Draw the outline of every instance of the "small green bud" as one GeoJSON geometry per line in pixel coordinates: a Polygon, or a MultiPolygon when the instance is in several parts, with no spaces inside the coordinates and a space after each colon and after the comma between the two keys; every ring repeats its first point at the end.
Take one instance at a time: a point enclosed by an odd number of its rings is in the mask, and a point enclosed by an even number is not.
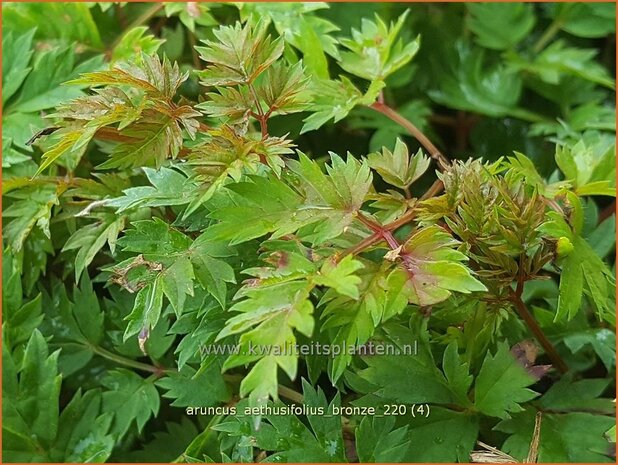
{"type": "Polygon", "coordinates": [[[559,238],[557,245],[557,253],[558,257],[565,257],[567,256],[573,251],[574,247],[570,240],[566,237],[563,236],[559,238]]]}

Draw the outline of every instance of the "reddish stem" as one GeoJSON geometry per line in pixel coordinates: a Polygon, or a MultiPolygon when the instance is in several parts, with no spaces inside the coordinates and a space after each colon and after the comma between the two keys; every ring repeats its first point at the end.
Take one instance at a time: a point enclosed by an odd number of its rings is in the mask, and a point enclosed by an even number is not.
{"type": "Polygon", "coordinates": [[[369,107],[383,114],[403,127],[427,149],[431,157],[437,161],[441,169],[443,170],[449,166],[449,161],[429,139],[426,135],[422,132],[411,122],[385,103],[378,101],[376,101],[369,107]]]}

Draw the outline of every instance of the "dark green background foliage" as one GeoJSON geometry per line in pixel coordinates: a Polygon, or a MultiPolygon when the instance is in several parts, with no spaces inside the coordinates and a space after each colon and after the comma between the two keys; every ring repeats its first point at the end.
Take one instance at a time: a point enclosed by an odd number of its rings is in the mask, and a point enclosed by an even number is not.
{"type": "Polygon", "coordinates": [[[167,461],[467,462],[485,456],[545,462],[611,462],[615,454],[615,148],[615,4],[528,4],[289,4],[94,3],[3,3],[2,150],[3,184],[3,458],[4,462],[167,461]],[[313,408],[407,406],[405,416],[368,416],[191,414],[187,407],[249,407],[300,404],[313,408]],[[288,355],[247,353],[248,345],[312,343],[415,345],[415,355],[288,355]],[[205,353],[205,347],[240,346],[238,354],[205,353]]]}

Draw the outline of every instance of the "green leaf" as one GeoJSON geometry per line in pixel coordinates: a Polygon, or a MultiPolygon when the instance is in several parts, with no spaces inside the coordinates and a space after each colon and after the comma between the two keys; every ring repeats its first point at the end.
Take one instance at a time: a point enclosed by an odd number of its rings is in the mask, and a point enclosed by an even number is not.
{"type": "Polygon", "coordinates": [[[398,18],[397,22],[388,26],[377,14],[374,21],[363,18],[361,22],[361,30],[352,29],[352,39],[340,39],[340,43],[350,51],[341,52],[340,66],[346,71],[356,76],[372,81],[381,81],[411,61],[420,48],[420,37],[406,43],[398,37],[406,19],[407,13],[405,13],[398,18]]]}
{"type": "Polygon", "coordinates": [[[28,113],[53,108],[84,93],[80,90],[84,86],[62,86],[63,83],[76,77],[81,73],[87,72],[101,67],[103,63],[103,58],[100,54],[78,65],[75,62],[75,52],[70,48],[55,48],[46,52],[36,55],[32,63],[33,71],[27,76],[22,85],[19,92],[11,102],[6,113],[19,112],[28,113]]]}
{"type": "Polygon", "coordinates": [[[192,263],[190,259],[186,257],[181,257],[162,273],[162,284],[163,292],[169,300],[177,314],[181,314],[184,307],[184,303],[187,295],[194,296],[193,285],[193,281],[195,277],[192,263]]]}
{"type": "Polygon", "coordinates": [[[303,67],[303,62],[301,61],[291,66],[288,66],[281,62],[277,62],[267,70],[262,81],[261,81],[256,90],[258,96],[264,101],[268,108],[278,114],[287,114],[302,111],[307,107],[307,90],[308,80],[303,67]]]}
{"type": "Polygon", "coordinates": [[[384,147],[381,153],[373,153],[368,156],[368,162],[369,166],[377,171],[385,181],[392,185],[403,189],[407,188],[423,174],[428,168],[430,164],[430,159],[424,155],[420,149],[416,154],[410,157],[407,146],[398,137],[393,152],[384,147]]]}
{"type": "Polygon", "coordinates": [[[114,440],[108,433],[111,422],[111,415],[107,414],[100,415],[102,401],[99,389],[88,391],[82,395],[81,390],[77,391],[72,399],[63,410],[60,416],[57,439],[51,452],[56,461],[74,461],[78,463],[103,463],[110,457],[115,444],[114,440]]]}
{"type": "Polygon", "coordinates": [[[508,3],[503,5],[496,3],[471,3],[466,5],[467,9],[470,14],[468,18],[468,25],[470,29],[477,37],[477,42],[484,47],[497,50],[511,49],[528,36],[535,24],[535,16],[531,5],[522,3],[508,3]]]}
{"type": "Polygon", "coordinates": [[[371,175],[367,165],[360,163],[351,156],[345,162],[333,153],[331,166],[327,168],[329,174],[328,178],[317,164],[301,153],[300,160],[288,162],[296,180],[291,179],[290,184],[298,190],[273,176],[264,177],[250,176],[248,182],[241,182],[227,185],[225,189],[234,193],[231,195],[232,205],[213,211],[209,216],[220,221],[208,228],[205,234],[210,240],[229,240],[231,244],[238,244],[271,233],[274,239],[296,231],[300,228],[321,221],[316,229],[303,235],[305,239],[314,243],[320,243],[340,235],[353,220],[354,214],[362,204],[371,184],[371,175]]]}
{"type": "Polygon", "coordinates": [[[128,462],[138,463],[167,462],[172,462],[182,454],[190,443],[192,439],[198,436],[198,431],[194,423],[187,417],[183,416],[179,423],[169,422],[165,422],[166,430],[161,430],[154,432],[151,440],[141,445],[139,449],[130,451],[125,460],[128,462]]]}
{"type": "Polygon", "coordinates": [[[24,243],[32,231],[35,226],[49,239],[51,235],[49,225],[52,213],[52,208],[59,204],[57,187],[55,185],[47,184],[43,186],[34,185],[9,193],[10,197],[16,199],[10,206],[3,211],[3,217],[8,218],[15,218],[4,227],[4,238],[8,243],[14,252],[18,252],[22,250],[24,243]]]}
{"type": "Polygon", "coordinates": [[[187,366],[179,373],[171,373],[165,377],[158,380],[156,385],[166,390],[162,397],[174,400],[171,405],[175,407],[193,407],[197,408],[213,406],[230,400],[230,392],[221,374],[220,364],[214,363],[201,368],[196,372],[187,366]]]}
{"type": "Polygon", "coordinates": [[[33,299],[27,302],[22,301],[22,290],[21,277],[19,273],[14,272],[9,277],[7,273],[3,275],[3,288],[2,303],[3,341],[4,345],[8,346],[9,350],[13,350],[16,346],[27,342],[35,329],[40,325],[43,319],[41,294],[39,294],[33,299]]]}
{"type": "MultiPolygon", "coordinates": [[[[580,236],[581,226],[574,220],[574,232],[562,217],[554,212],[549,212],[548,216],[549,220],[540,228],[552,237],[559,238],[564,237],[570,240],[573,250],[559,262],[562,269],[560,280],[560,292],[555,317],[555,321],[572,319],[580,309],[584,292],[594,304],[600,320],[615,321],[615,307],[614,302],[615,279],[610,270],[585,239],[580,236]]],[[[581,214],[581,204],[574,204],[574,218],[577,213],[581,214]]],[[[572,202],[578,199],[572,193],[569,198],[572,202]]]]}
{"type": "Polygon", "coordinates": [[[601,64],[597,63],[594,59],[597,54],[597,50],[572,47],[567,46],[564,41],[556,41],[535,57],[534,61],[530,62],[514,54],[509,55],[510,64],[516,68],[535,74],[543,81],[550,84],[559,84],[567,75],[578,77],[612,89],[615,89],[615,81],[601,64]]]}
{"type": "Polygon", "coordinates": [[[7,5],[3,9],[3,14],[5,25],[5,32],[22,33],[36,28],[36,38],[41,39],[63,40],[68,43],[75,42],[101,49],[102,44],[98,29],[87,4],[77,3],[64,3],[60,4],[48,3],[16,3],[7,5]]]}
{"type": "Polygon", "coordinates": [[[16,93],[32,69],[29,65],[33,52],[31,46],[33,37],[35,30],[31,30],[30,32],[17,36],[11,32],[3,34],[2,46],[3,52],[3,62],[2,69],[7,71],[3,72],[2,80],[3,87],[2,98],[3,107],[8,100],[16,93]]]}
{"type": "MultiPolygon", "coordinates": [[[[242,442],[252,438],[247,444],[264,450],[274,452],[268,457],[267,462],[282,462],[286,463],[297,462],[345,462],[345,451],[340,416],[328,414],[333,408],[342,405],[338,394],[329,404],[321,389],[314,390],[307,382],[303,380],[303,389],[305,401],[309,412],[307,416],[308,426],[295,415],[268,415],[258,427],[254,422],[250,422],[250,406],[242,403],[238,405],[238,414],[230,417],[226,422],[215,425],[214,430],[225,432],[242,442]]],[[[280,408],[285,406],[279,402],[268,406],[280,408]]]]}
{"type": "Polygon", "coordinates": [[[202,42],[206,45],[196,47],[201,59],[210,65],[198,74],[205,86],[250,84],[264,71],[278,59],[283,52],[284,42],[280,39],[273,41],[267,33],[268,22],[262,21],[253,26],[248,24],[243,27],[239,22],[232,26],[221,26],[213,31],[217,41],[206,40],[202,42]]]}
{"type": "Polygon", "coordinates": [[[359,462],[364,463],[401,463],[410,445],[409,432],[407,426],[405,426],[395,429],[395,416],[389,416],[380,418],[367,416],[362,419],[355,432],[356,448],[359,462]]]}
{"type": "Polygon", "coordinates": [[[58,351],[50,355],[44,338],[38,330],[34,330],[27,344],[19,369],[17,368],[6,343],[3,347],[3,450],[5,460],[18,462],[31,460],[33,457],[42,461],[50,460],[47,451],[54,441],[58,430],[59,412],[58,401],[60,393],[61,377],[58,373],[57,367],[58,351]]]}
{"type": "Polygon", "coordinates": [[[188,249],[191,244],[190,238],[171,226],[161,219],[156,217],[151,220],[145,220],[137,221],[132,224],[134,228],[127,230],[124,236],[118,240],[118,245],[125,251],[147,254],[156,258],[164,257],[188,249]]]}
{"type": "Polygon", "coordinates": [[[65,251],[78,249],[75,261],[75,281],[79,281],[81,274],[92,262],[97,254],[99,253],[106,243],[109,244],[110,251],[114,254],[116,241],[120,232],[124,229],[125,221],[126,217],[109,214],[95,215],[100,221],[90,224],[80,229],[76,230],[66,242],[62,250],[65,251]]]}
{"type": "Polygon", "coordinates": [[[182,205],[189,202],[195,189],[194,183],[185,176],[175,169],[162,167],[157,170],[143,166],[143,170],[152,186],[141,186],[128,188],[123,191],[123,196],[106,201],[105,205],[110,207],[117,208],[116,212],[120,213],[124,211],[141,207],[153,207],[182,205]]]}
{"type": "Polygon", "coordinates": [[[588,144],[582,139],[574,145],[556,145],[555,162],[567,178],[573,181],[578,195],[608,195],[615,196],[615,145],[604,150],[588,144]]]}
{"type": "Polygon", "coordinates": [[[578,411],[592,411],[601,414],[613,415],[615,408],[611,398],[599,398],[607,388],[609,384],[609,380],[605,379],[588,379],[574,380],[572,376],[568,376],[561,379],[552,386],[543,396],[540,400],[540,403],[544,409],[551,410],[578,411]]]}
{"type": "Polygon", "coordinates": [[[142,53],[149,55],[154,55],[165,40],[157,39],[151,34],[147,34],[148,27],[144,26],[140,26],[127,30],[122,36],[112,52],[112,62],[123,61],[129,61],[142,53]]]}
{"type": "Polygon", "coordinates": [[[415,418],[408,418],[408,438],[410,443],[407,453],[402,460],[409,463],[428,463],[432,462],[449,463],[461,462],[465,463],[470,461],[470,453],[474,448],[479,432],[479,418],[464,412],[457,412],[440,407],[430,406],[430,412],[427,418],[417,413],[415,418]]]}
{"type": "Polygon", "coordinates": [[[199,145],[192,150],[190,156],[190,163],[194,168],[196,173],[195,178],[202,186],[195,192],[194,198],[184,214],[185,219],[207,201],[231,178],[235,181],[239,181],[244,173],[254,174],[262,169],[264,160],[276,174],[280,173],[282,165],[282,156],[293,153],[291,149],[294,145],[284,137],[269,137],[263,138],[255,134],[246,136],[233,127],[225,124],[219,128],[209,131],[210,138],[204,143],[199,145]]]}
{"type": "Polygon", "coordinates": [[[558,4],[552,5],[552,15],[559,25],[562,30],[579,37],[590,38],[600,38],[615,32],[615,26],[616,10],[611,4],[597,3],[576,3],[572,4],[558,4]]]}
{"type": "Polygon", "coordinates": [[[525,110],[518,109],[517,105],[521,94],[522,83],[518,74],[499,65],[485,69],[483,49],[473,48],[463,42],[458,42],[456,46],[457,58],[451,65],[450,71],[443,74],[438,78],[438,88],[429,92],[429,96],[438,103],[455,109],[474,112],[494,117],[511,116],[520,116],[529,117],[525,110]]]}
{"type": "Polygon", "coordinates": [[[498,347],[495,355],[487,354],[475,382],[475,398],[474,402],[475,408],[486,415],[506,419],[510,418],[510,413],[524,411],[520,404],[536,397],[538,393],[526,388],[535,382],[534,378],[527,373],[510,352],[506,343],[501,343],[498,347]]]}
{"type": "Polygon", "coordinates": [[[370,88],[365,96],[357,88],[348,78],[342,76],[340,80],[334,80],[314,79],[311,83],[309,89],[313,97],[309,110],[313,113],[304,120],[304,124],[301,130],[301,134],[318,129],[332,119],[335,123],[341,120],[347,116],[353,108],[365,102],[369,104],[373,103],[379,92],[380,88],[374,89],[370,88]]]}
{"type": "Polygon", "coordinates": [[[241,333],[238,350],[227,358],[223,369],[227,369],[257,361],[249,373],[243,380],[240,387],[241,397],[250,393],[251,403],[261,405],[270,397],[277,398],[277,367],[281,367],[291,380],[296,377],[298,354],[295,349],[296,339],[295,330],[310,338],[314,328],[313,305],[309,298],[311,289],[316,285],[310,280],[316,273],[316,266],[301,253],[274,250],[267,261],[276,265],[274,267],[254,268],[244,271],[256,278],[246,281],[235,297],[237,301],[229,310],[240,313],[227,320],[223,329],[217,336],[217,341],[235,334],[241,333]]]}
{"type": "Polygon", "coordinates": [[[109,390],[102,393],[103,411],[112,414],[114,418],[111,427],[111,432],[116,440],[122,438],[129,430],[134,421],[137,425],[137,429],[140,433],[150,418],[157,415],[160,403],[159,394],[151,381],[142,378],[131,371],[123,369],[118,369],[108,373],[101,383],[109,390]]]}
{"type": "MultiPolygon", "coordinates": [[[[614,462],[607,454],[609,446],[603,434],[616,422],[612,417],[579,412],[562,414],[543,413],[539,441],[538,462],[576,462],[587,463],[614,462]]],[[[505,452],[520,460],[524,460],[528,453],[533,434],[536,409],[526,409],[528,410],[498,424],[496,428],[510,435],[501,449],[505,452]]]]}
{"type": "Polygon", "coordinates": [[[322,17],[316,16],[313,12],[321,9],[328,8],[328,4],[321,2],[312,3],[242,3],[237,5],[240,10],[242,21],[249,19],[252,15],[260,18],[269,17],[272,21],[277,31],[284,41],[302,52],[304,63],[316,77],[328,79],[328,64],[326,54],[338,60],[339,52],[337,45],[337,40],[330,35],[340,29],[330,21],[322,17]]]}
{"type": "Polygon", "coordinates": [[[614,349],[616,346],[616,338],[615,333],[606,328],[596,328],[572,332],[564,337],[563,341],[572,353],[576,354],[585,346],[589,345],[592,347],[603,364],[609,372],[616,366],[616,354],[614,349]]]}
{"type": "MultiPolygon", "coordinates": [[[[323,322],[321,326],[322,332],[335,327],[336,333],[331,341],[335,345],[346,347],[352,345],[359,347],[367,343],[373,334],[377,326],[403,311],[407,305],[407,299],[395,290],[394,292],[387,286],[388,266],[367,266],[358,274],[361,280],[358,296],[342,295],[332,290],[326,292],[320,303],[324,308],[322,314],[323,322]]],[[[345,350],[338,354],[333,354],[333,361],[329,368],[329,376],[334,383],[338,380],[352,360],[352,355],[349,351],[345,350]]]]}
{"type": "MultiPolygon", "coordinates": [[[[296,362],[297,356],[288,349],[296,343],[293,328],[309,337],[313,330],[313,306],[309,300],[308,286],[301,281],[293,281],[288,283],[282,283],[254,288],[246,287],[240,291],[240,295],[247,298],[230,307],[230,311],[241,313],[227,321],[226,326],[219,334],[218,339],[241,332],[245,333],[240,338],[241,348],[241,355],[232,355],[223,367],[228,368],[259,359],[262,355],[259,349],[263,347],[270,351],[266,358],[273,358],[292,380],[296,374],[296,362]],[[250,347],[256,348],[253,354],[250,347]],[[245,332],[254,327],[251,331],[245,332]]],[[[241,387],[241,393],[249,392],[244,386],[249,384],[249,378],[245,378],[241,387]]]]}
{"type": "Polygon", "coordinates": [[[163,302],[163,287],[161,275],[158,275],[152,282],[148,284],[137,293],[134,306],[131,314],[127,316],[128,323],[123,336],[123,341],[125,341],[134,335],[140,333],[140,339],[147,339],[150,332],[158,323],[161,313],[163,302]]]}
{"type": "MultiPolygon", "coordinates": [[[[354,376],[347,379],[352,389],[359,392],[375,395],[386,403],[392,402],[404,404],[445,403],[450,403],[455,399],[442,372],[437,368],[430,349],[426,329],[422,328],[407,328],[393,324],[386,328],[389,338],[385,342],[389,344],[393,344],[401,350],[408,348],[415,348],[412,356],[392,355],[369,355],[362,358],[368,367],[358,371],[354,376]],[[393,373],[398,373],[394,378],[393,373]]],[[[421,324],[417,319],[413,323],[421,324]]]]}
{"type": "Polygon", "coordinates": [[[364,267],[360,261],[354,259],[349,255],[336,264],[331,260],[327,260],[322,267],[319,273],[313,280],[316,284],[330,287],[336,290],[339,294],[348,296],[354,299],[359,299],[359,291],[358,287],[361,281],[359,277],[355,275],[356,271],[364,267]]]}
{"type": "Polygon", "coordinates": [[[159,218],[133,222],[134,229],[128,230],[118,242],[123,250],[141,254],[135,257],[110,268],[115,275],[113,281],[120,283],[132,290],[136,288],[141,289],[138,294],[132,312],[127,318],[130,322],[125,333],[125,340],[143,330],[147,334],[157,323],[160,315],[163,294],[167,297],[178,317],[183,313],[186,296],[194,296],[194,280],[197,279],[204,289],[214,296],[221,305],[225,304],[227,290],[226,283],[235,283],[234,273],[230,265],[218,258],[233,255],[226,248],[201,236],[194,241],[159,218]],[[132,278],[131,271],[136,268],[140,268],[145,272],[132,278]]]}
{"type": "Polygon", "coordinates": [[[219,303],[225,309],[227,296],[227,287],[226,283],[236,283],[234,269],[226,261],[219,259],[223,257],[229,257],[232,253],[207,241],[205,235],[197,238],[191,246],[191,259],[194,269],[195,276],[205,290],[207,290],[219,303]]]}
{"type": "Polygon", "coordinates": [[[456,398],[459,405],[464,406],[470,406],[471,403],[468,397],[468,393],[474,377],[470,374],[470,368],[468,363],[462,361],[458,353],[458,348],[457,343],[450,343],[444,351],[442,368],[450,387],[456,398]]]}

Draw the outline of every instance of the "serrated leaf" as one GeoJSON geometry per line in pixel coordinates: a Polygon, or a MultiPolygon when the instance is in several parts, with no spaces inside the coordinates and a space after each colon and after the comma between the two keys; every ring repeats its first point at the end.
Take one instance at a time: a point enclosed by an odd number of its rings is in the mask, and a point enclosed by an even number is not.
{"type": "Polygon", "coordinates": [[[302,61],[293,65],[289,66],[281,62],[277,62],[267,70],[258,86],[256,90],[257,94],[265,103],[270,111],[276,114],[287,114],[302,111],[307,107],[308,102],[306,89],[308,84],[308,79],[305,73],[302,61]]]}
{"type": "MultiPolygon", "coordinates": [[[[580,462],[584,463],[601,462],[612,462],[605,452],[608,448],[608,443],[603,435],[615,422],[612,417],[585,413],[569,413],[563,414],[543,413],[539,440],[538,457],[539,462],[580,462]]],[[[533,433],[535,421],[535,409],[527,409],[526,411],[516,415],[511,419],[503,421],[496,426],[497,429],[510,435],[501,449],[505,452],[520,460],[525,460],[529,449],[533,433]]]]}
{"type": "Polygon", "coordinates": [[[498,50],[504,50],[512,48],[527,37],[535,23],[535,16],[532,6],[524,3],[510,3],[502,5],[495,3],[471,3],[466,6],[470,15],[468,19],[468,24],[472,32],[476,34],[478,43],[487,48],[498,50]]]}
{"type": "Polygon", "coordinates": [[[244,173],[257,173],[264,161],[276,172],[280,172],[282,163],[281,156],[292,153],[293,144],[284,137],[253,137],[240,134],[232,127],[226,124],[217,129],[209,131],[210,140],[194,148],[189,157],[189,162],[196,172],[195,178],[201,185],[184,214],[185,219],[212,197],[230,178],[238,182],[244,173]]]}
{"type": "Polygon", "coordinates": [[[102,393],[103,411],[114,415],[110,433],[118,440],[127,434],[134,421],[138,431],[142,431],[145,425],[152,416],[156,416],[159,410],[160,402],[159,395],[153,383],[128,370],[118,369],[108,373],[101,383],[108,389],[102,393]]]}
{"type": "MultiPolygon", "coordinates": [[[[364,268],[359,274],[361,279],[360,294],[357,300],[351,300],[350,296],[338,295],[333,290],[326,292],[320,303],[325,305],[322,314],[324,321],[321,326],[321,330],[325,331],[335,327],[336,333],[331,341],[335,345],[347,347],[351,345],[359,347],[367,343],[373,334],[377,326],[403,311],[407,304],[407,298],[399,293],[391,291],[387,285],[388,267],[383,265],[379,267],[373,266],[364,268]]],[[[338,380],[352,360],[352,355],[350,351],[344,350],[340,354],[334,355],[332,363],[329,367],[329,376],[334,383],[338,380]]]]}
{"type": "Polygon", "coordinates": [[[553,5],[552,11],[552,17],[557,21],[561,29],[569,33],[579,37],[590,38],[599,38],[616,31],[615,28],[616,9],[610,5],[601,3],[577,3],[572,5],[564,4],[559,4],[553,5]]]}
{"type": "Polygon", "coordinates": [[[58,401],[60,393],[61,377],[58,373],[57,365],[58,353],[49,354],[47,343],[39,330],[34,330],[26,346],[22,361],[19,366],[19,373],[7,346],[3,345],[3,414],[4,458],[13,461],[27,461],[30,457],[42,460],[50,460],[47,452],[55,440],[58,429],[59,413],[58,401]]]}
{"type": "Polygon", "coordinates": [[[111,416],[106,414],[100,415],[101,405],[101,393],[99,389],[86,391],[83,395],[81,389],[77,391],[71,400],[62,411],[59,421],[58,435],[50,455],[58,461],[74,461],[80,463],[92,462],[97,463],[104,462],[111,454],[115,444],[114,440],[108,433],[111,422],[111,416]]]}
{"type": "Polygon", "coordinates": [[[33,332],[41,323],[43,319],[41,294],[39,294],[33,299],[26,302],[22,301],[22,292],[21,277],[19,273],[13,273],[11,276],[3,275],[3,287],[2,304],[3,342],[11,351],[18,345],[27,342],[33,332]]]}
{"type": "Polygon", "coordinates": [[[162,61],[157,55],[149,56],[142,53],[140,63],[129,63],[125,62],[119,63],[109,70],[82,74],[80,78],[70,81],[70,84],[84,84],[92,87],[105,85],[116,87],[126,85],[142,91],[153,98],[165,101],[173,97],[181,84],[187,79],[189,73],[181,73],[177,63],[172,64],[165,56],[162,61]]]}
{"type": "Polygon", "coordinates": [[[353,83],[347,78],[342,76],[340,80],[313,79],[308,89],[313,97],[308,109],[313,113],[303,120],[304,124],[301,130],[301,134],[318,129],[332,119],[335,123],[346,117],[355,106],[365,103],[370,104],[374,101],[378,94],[380,89],[379,87],[370,88],[364,96],[353,83]]]}
{"type": "Polygon", "coordinates": [[[475,112],[494,117],[509,116],[522,116],[530,118],[526,111],[517,108],[522,88],[522,83],[518,74],[501,66],[496,66],[489,69],[484,69],[484,52],[480,49],[475,49],[463,42],[458,42],[456,46],[457,56],[457,61],[453,63],[451,71],[439,77],[439,86],[434,90],[430,91],[429,95],[436,102],[456,109],[475,112]]]}
{"type": "Polygon", "coordinates": [[[468,393],[474,377],[470,374],[470,368],[468,363],[462,361],[458,353],[458,347],[456,343],[450,343],[444,351],[442,368],[451,389],[458,401],[459,405],[466,406],[471,404],[468,397],[468,393]]]}
{"type": "Polygon", "coordinates": [[[225,85],[250,84],[275,61],[282,55],[284,43],[281,39],[273,41],[267,33],[267,22],[263,21],[255,25],[248,24],[243,27],[239,22],[232,26],[221,26],[213,31],[217,41],[203,40],[204,45],[196,47],[201,59],[210,64],[199,75],[204,85],[225,85]]]}
{"type": "Polygon", "coordinates": [[[265,17],[270,17],[277,31],[286,42],[302,52],[304,63],[313,74],[320,78],[328,78],[328,64],[326,54],[338,60],[339,56],[336,39],[330,34],[340,29],[330,21],[313,13],[317,10],[327,8],[329,4],[321,2],[313,2],[311,3],[246,3],[238,4],[243,22],[252,16],[265,17]]]}
{"type": "Polygon", "coordinates": [[[396,288],[401,290],[411,303],[423,306],[437,303],[447,299],[453,291],[467,294],[472,292],[485,291],[486,287],[471,274],[470,270],[461,263],[468,258],[454,247],[459,243],[438,226],[429,226],[424,228],[420,228],[404,243],[400,253],[401,263],[389,276],[388,284],[391,289],[396,288]]]}
{"type": "Polygon", "coordinates": [[[142,53],[149,55],[154,55],[165,40],[157,39],[151,34],[147,34],[148,27],[144,26],[140,26],[128,30],[124,33],[115,47],[112,53],[112,62],[123,61],[128,61],[142,53]]]}
{"type": "Polygon", "coordinates": [[[389,416],[379,418],[366,416],[362,419],[355,432],[356,448],[360,463],[395,463],[402,462],[410,443],[408,428],[407,426],[400,427],[395,429],[395,416],[389,416]]]}
{"type": "Polygon", "coordinates": [[[537,76],[544,82],[555,85],[560,83],[569,75],[587,80],[611,89],[615,89],[615,81],[601,64],[597,63],[594,59],[597,54],[596,50],[572,47],[567,46],[564,41],[559,40],[554,42],[544,50],[531,62],[515,54],[509,55],[509,63],[517,69],[526,71],[537,76]]]}
{"type": "Polygon", "coordinates": [[[402,404],[435,403],[451,403],[454,399],[445,377],[436,365],[428,343],[426,330],[422,328],[418,320],[414,320],[419,326],[415,328],[409,328],[394,324],[384,328],[387,332],[388,338],[384,343],[393,344],[401,351],[414,349],[413,356],[391,355],[369,355],[362,357],[368,367],[356,371],[356,376],[347,380],[352,389],[358,392],[375,395],[386,403],[391,402],[402,404]],[[393,373],[399,374],[393,378],[393,373]]]}
{"type": "Polygon", "coordinates": [[[340,66],[349,73],[371,81],[381,81],[408,63],[420,49],[420,38],[405,43],[398,36],[403,26],[407,13],[405,13],[398,18],[397,22],[388,26],[377,14],[374,21],[363,18],[360,30],[352,29],[352,39],[340,39],[340,43],[350,51],[341,52],[340,66]]]}
{"type": "Polygon", "coordinates": [[[424,155],[420,149],[416,154],[410,157],[407,146],[403,143],[401,139],[397,138],[394,150],[392,152],[385,147],[382,149],[382,153],[373,153],[368,156],[368,162],[369,166],[377,171],[385,181],[392,185],[403,189],[407,188],[415,181],[427,170],[430,164],[430,159],[424,155]]]}
{"type": "Polygon", "coordinates": [[[75,280],[78,282],[82,273],[92,262],[95,257],[107,242],[112,253],[114,253],[116,241],[120,232],[124,229],[125,221],[126,217],[107,214],[98,216],[100,221],[88,225],[76,231],[67,240],[62,250],[65,251],[78,249],[75,259],[75,280]]]}
{"type": "Polygon", "coordinates": [[[5,70],[2,77],[3,88],[2,99],[3,106],[10,97],[14,95],[22,84],[26,77],[30,72],[32,68],[28,66],[33,53],[31,46],[35,30],[32,30],[24,34],[18,35],[11,32],[3,35],[2,45],[3,53],[3,62],[2,69],[5,70]]]}
{"type": "Polygon", "coordinates": [[[188,203],[195,189],[194,183],[188,178],[175,169],[166,167],[162,167],[157,170],[152,168],[144,167],[143,170],[152,186],[141,186],[133,187],[123,190],[123,196],[111,199],[105,203],[105,205],[116,209],[117,213],[141,207],[153,207],[182,205],[188,203]]]}
{"type": "Polygon", "coordinates": [[[271,233],[274,239],[296,231],[301,227],[324,220],[317,229],[307,234],[304,238],[309,241],[319,243],[337,236],[353,221],[355,211],[359,209],[371,184],[371,175],[367,166],[350,157],[346,162],[333,154],[333,165],[327,168],[330,176],[326,176],[316,164],[301,153],[299,162],[289,161],[290,168],[299,180],[289,182],[301,191],[298,192],[286,183],[274,177],[251,176],[248,182],[241,182],[228,185],[226,189],[233,192],[231,205],[211,213],[210,217],[220,222],[209,227],[205,234],[209,238],[215,240],[229,240],[231,244],[236,244],[271,233]]]}
{"type": "Polygon", "coordinates": [[[148,284],[137,293],[134,306],[132,312],[127,317],[128,323],[123,336],[123,342],[131,337],[139,333],[141,339],[147,339],[150,332],[157,324],[161,314],[163,303],[163,279],[160,274],[156,276],[152,282],[148,284]]]}
{"type": "Polygon", "coordinates": [[[218,363],[213,363],[208,366],[201,368],[196,372],[188,367],[187,367],[179,373],[172,373],[156,382],[156,385],[166,390],[164,397],[173,400],[171,405],[177,407],[192,407],[197,408],[213,406],[223,402],[229,401],[230,397],[229,389],[224,380],[221,374],[221,369],[218,363]]]}
{"type": "Polygon", "coordinates": [[[359,269],[363,268],[363,264],[359,261],[354,259],[349,255],[337,263],[335,263],[331,260],[326,260],[319,273],[313,280],[316,284],[330,287],[334,289],[340,294],[355,299],[359,299],[359,291],[358,287],[362,280],[354,273],[359,269]]]}
{"type": "Polygon", "coordinates": [[[148,463],[161,461],[164,462],[171,462],[181,455],[189,445],[192,439],[198,436],[198,431],[194,423],[187,417],[182,417],[179,423],[169,422],[165,422],[166,429],[155,431],[151,440],[141,445],[139,449],[130,451],[125,460],[129,462],[148,463]]]}
{"type": "Polygon", "coordinates": [[[3,217],[8,218],[15,218],[4,227],[4,237],[14,252],[18,252],[22,250],[24,243],[35,227],[41,230],[46,237],[50,237],[49,225],[53,207],[59,204],[59,195],[58,188],[54,185],[47,184],[43,186],[32,185],[26,188],[11,192],[9,196],[17,200],[3,211],[3,217]]]}
{"type": "Polygon", "coordinates": [[[190,259],[186,257],[181,257],[175,261],[169,268],[162,272],[162,285],[163,291],[177,314],[182,313],[187,294],[191,296],[194,294],[193,287],[193,281],[195,278],[193,267],[190,259]]]}
{"type": "Polygon", "coordinates": [[[504,343],[499,345],[495,355],[487,354],[475,383],[475,397],[474,404],[477,409],[486,415],[507,419],[511,418],[509,414],[524,411],[520,404],[536,397],[538,393],[526,388],[535,382],[534,378],[528,374],[511,353],[506,343],[504,343]]]}

